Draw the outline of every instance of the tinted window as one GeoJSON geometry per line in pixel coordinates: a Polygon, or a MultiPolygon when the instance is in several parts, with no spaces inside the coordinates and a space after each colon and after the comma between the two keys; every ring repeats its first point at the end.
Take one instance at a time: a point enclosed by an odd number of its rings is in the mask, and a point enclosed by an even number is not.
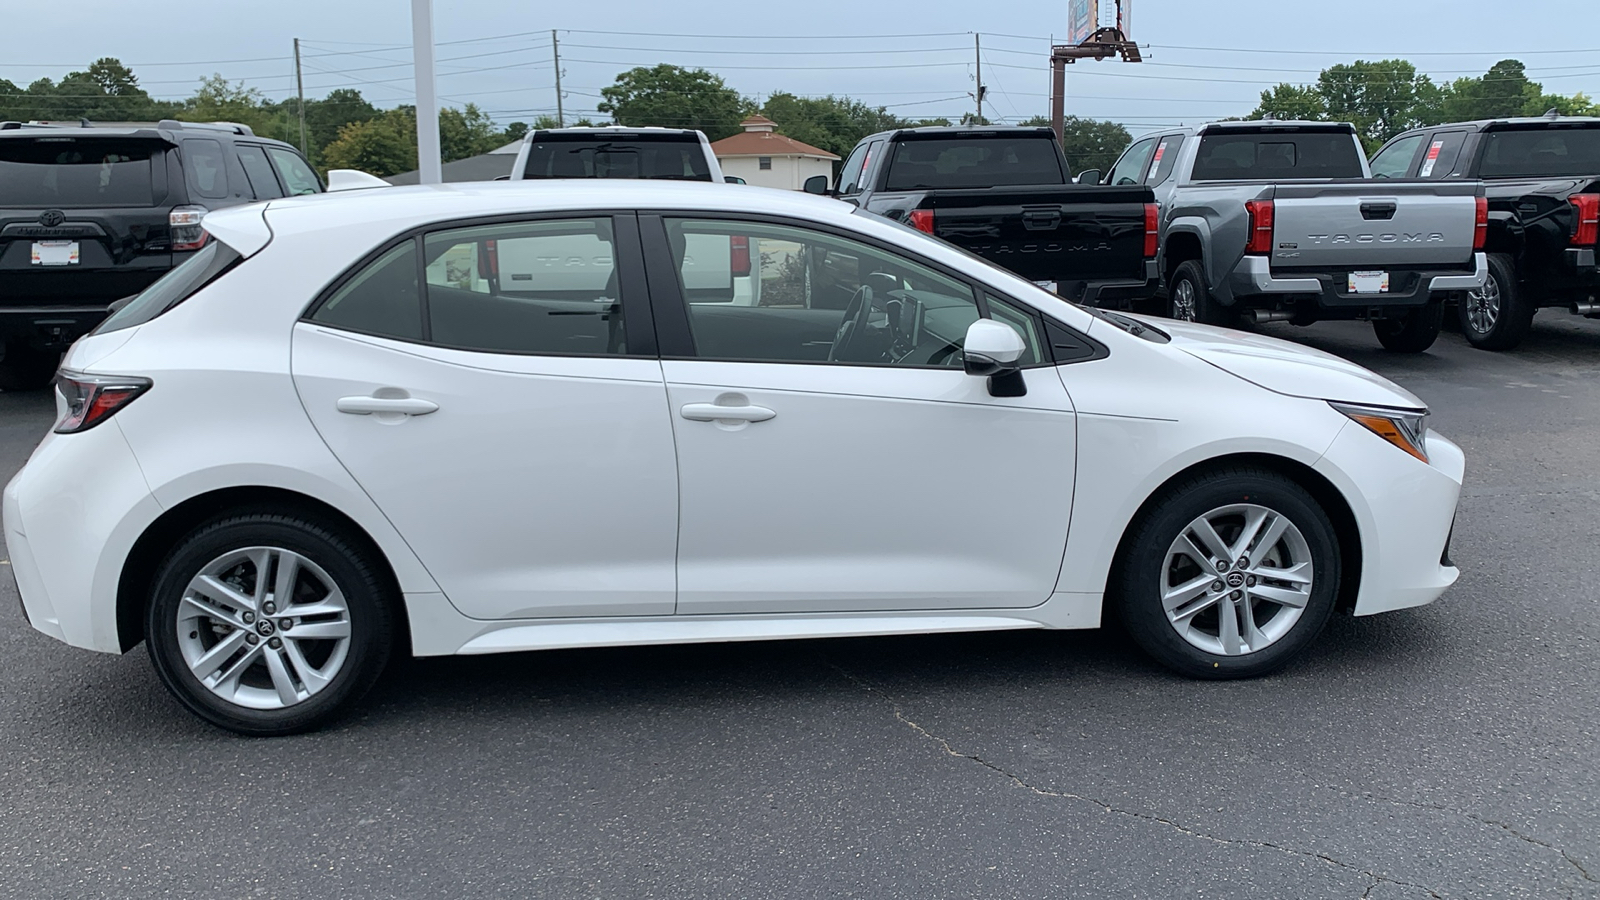
{"type": "Polygon", "coordinates": [[[1424,139],[1424,135],[1412,135],[1395,141],[1385,148],[1371,161],[1370,166],[1373,178],[1405,178],[1418,148],[1424,139]]]}
{"type": "Polygon", "coordinates": [[[863,144],[857,146],[850,154],[841,168],[838,181],[841,193],[849,194],[858,192],[861,172],[867,153],[867,146],[863,144]]]}
{"type": "Polygon", "coordinates": [[[163,143],[146,140],[103,138],[46,138],[32,140],[11,138],[0,140],[0,205],[12,207],[63,207],[149,206],[153,204],[152,162],[161,163],[163,143]]]}
{"type": "Polygon", "coordinates": [[[1061,184],[1066,180],[1055,143],[1047,134],[1036,137],[998,137],[954,136],[949,138],[901,140],[894,145],[884,190],[899,190],[989,187],[999,185],[1061,184]]]}
{"type": "Polygon", "coordinates": [[[1466,131],[1435,133],[1430,140],[1418,173],[1420,178],[1443,178],[1451,174],[1465,139],[1466,131]]]}
{"type": "Polygon", "coordinates": [[[1283,129],[1260,132],[1217,131],[1202,135],[1192,177],[1195,181],[1236,180],[1361,178],[1364,174],[1357,143],[1349,132],[1297,131],[1283,129]]]}
{"type": "Polygon", "coordinates": [[[96,330],[98,334],[132,327],[146,323],[178,305],[223,274],[243,258],[238,252],[213,238],[203,247],[141,292],[133,301],[110,316],[96,330]]]}
{"type": "Polygon", "coordinates": [[[716,359],[959,368],[961,347],[968,327],[980,316],[969,287],[913,260],[847,239],[796,227],[730,221],[668,220],[668,237],[688,303],[690,324],[699,357],[716,359]],[[732,284],[727,299],[718,299],[703,287],[720,281],[732,284]]]}
{"type": "Polygon", "coordinates": [[[1020,361],[1022,366],[1035,365],[1042,362],[1042,352],[1041,325],[1036,315],[988,293],[986,300],[992,319],[1010,325],[1024,339],[1027,349],[1020,361]]]}
{"type": "Polygon", "coordinates": [[[337,289],[310,317],[314,322],[382,336],[418,341],[422,336],[422,318],[415,241],[409,240],[387,252],[337,289]]]}
{"type": "Polygon", "coordinates": [[[1157,185],[1164,183],[1171,175],[1175,167],[1178,153],[1183,141],[1182,136],[1175,135],[1163,137],[1157,143],[1149,172],[1145,180],[1146,184],[1157,185]]]}
{"type": "Polygon", "coordinates": [[[1600,127],[1576,128],[1544,128],[1518,130],[1495,130],[1484,135],[1481,172],[1482,177],[1505,177],[1588,176],[1600,174],[1600,127]]]}
{"type": "Polygon", "coordinates": [[[184,167],[190,188],[196,197],[212,199],[225,199],[228,195],[227,167],[221,142],[211,139],[191,139],[183,142],[182,149],[184,167]]]}
{"type": "Polygon", "coordinates": [[[267,151],[290,195],[298,195],[322,192],[321,182],[305,160],[293,151],[281,148],[268,147],[267,151]]]}
{"type": "Polygon", "coordinates": [[[430,341],[455,348],[495,352],[541,354],[626,354],[623,314],[616,266],[614,234],[610,218],[587,218],[477,227],[430,234],[425,241],[430,341]]]}
{"type": "Polygon", "coordinates": [[[262,147],[255,145],[241,144],[236,146],[239,158],[247,176],[256,199],[271,199],[285,196],[262,147]]]}
{"type": "Polygon", "coordinates": [[[535,141],[531,144],[524,172],[526,179],[569,178],[607,178],[712,181],[702,145],[696,140],[654,140],[625,137],[612,138],[599,136],[579,139],[555,138],[535,141]]]}
{"type": "Polygon", "coordinates": [[[1138,184],[1142,173],[1149,158],[1152,154],[1157,142],[1157,138],[1147,138],[1132,145],[1117,162],[1104,183],[1114,185],[1131,185],[1138,184]]]}

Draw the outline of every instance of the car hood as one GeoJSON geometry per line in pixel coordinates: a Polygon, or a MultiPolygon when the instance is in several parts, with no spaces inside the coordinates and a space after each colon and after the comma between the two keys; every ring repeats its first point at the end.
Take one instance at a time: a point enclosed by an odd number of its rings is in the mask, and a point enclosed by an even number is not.
{"type": "Polygon", "coordinates": [[[1164,319],[1147,321],[1172,337],[1170,346],[1265,389],[1291,396],[1378,406],[1423,409],[1426,405],[1415,395],[1382,376],[1332,354],[1283,340],[1250,333],[1164,319]]]}

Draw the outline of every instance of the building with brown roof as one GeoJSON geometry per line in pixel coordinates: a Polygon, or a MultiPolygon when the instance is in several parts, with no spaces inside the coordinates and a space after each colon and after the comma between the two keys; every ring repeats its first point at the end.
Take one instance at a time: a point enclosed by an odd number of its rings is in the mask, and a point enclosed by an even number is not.
{"type": "Polygon", "coordinates": [[[794,190],[801,190],[807,178],[817,175],[827,176],[831,186],[834,162],[840,157],[826,151],[777,133],[775,122],[760,115],[753,115],[740,123],[745,132],[712,143],[711,148],[726,176],[737,176],[752,185],[794,190]]]}

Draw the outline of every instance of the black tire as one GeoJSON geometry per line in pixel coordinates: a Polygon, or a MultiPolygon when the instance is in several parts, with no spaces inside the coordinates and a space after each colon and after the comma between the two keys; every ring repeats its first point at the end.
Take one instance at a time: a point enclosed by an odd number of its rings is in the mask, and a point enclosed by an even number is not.
{"type": "Polygon", "coordinates": [[[1179,265],[1173,272],[1168,286],[1167,317],[1173,319],[1232,328],[1236,323],[1236,311],[1218,303],[1207,287],[1205,277],[1200,260],[1188,260],[1179,265]]]}
{"type": "Polygon", "coordinates": [[[1398,353],[1422,353],[1432,346],[1441,331],[1444,311],[1442,302],[1431,301],[1424,306],[1414,309],[1404,315],[1373,321],[1374,331],[1381,345],[1387,350],[1398,353]]]}
{"type": "MultiPolygon", "coordinates": [[[[299,733],[318,728],[342,713],[371,688],[387,665],[396,641],[396,602],[377,565],[357,543],[335,530],[301,517],[261,512],[244,512],[204,524],[182,539],[157,570],[146,616],[146,638],[152,663],[162,682],[181,704],[210,723],[245,736],[275,736],[299,733]],[[231,552],[258,547],[280,548],[299,555],[321,569],[342,594],[348,610],[348,643],[343,660],[324,687],[297,702],[274,709],[256,709],[226,700],[202,683],[186,662],[177,623],[192,581],[204,567],[231,552]]],[[[268,653],[270,630],[255,638],[251,648],[268,653]]],[[[263,654],[259,670],[251,663],[245,672],[258,680],[269,669],[263,654]]],[[[291,631],[276,631],[281,647],[291,631]]],[[[221,629],[223,636],[240,629],[221,629]]],[[[189,631],[187,638],[196,639],[197,631],[189,631]]],[[[279,659],[288,661],[285,649],[279,659]]]]}
{"type": "Polygon", "coordinates": [[[3,353],[0,357],[0,389],[8,392],[37,390],[48,386],[54,379],[61,357],[61,353],[35,349],[20,341],[14,340],[3,346],[3,353]]]}
{"type": "MultiPolygon", "coordinates": [[[[1131,637],[1159,663],[1181,674],[1200,679],[1230,679],[1262,676],[1281,668],[1303,651],[1324,627],[1334,607],[1340,576],[1340,558],[1335,532],[1325,512],[1308,492],[1281,474],[1257,468],[1232,468],[1186,479],[1140,515],[1131,526],[1114,575],[1113,592],[1115,608],[1131,637]],[[1196,567],[1189,573],[1170,563],[1169,552],[1195,521],[1238,503],[1264,507],[1288,519],[1305,543],[1293,552],[1306,556],[1312,567],[1312,584],[1297,617],[1276,618],[1290,608],[1250,598],[1252,622],[1267,632],[1282,631],[1260,649],[1233,654],[1206,651],[1182,635],[1166,611],[1162,597],[1174,577],[1187,584],[1202,577],[1215,579],[1196,600],[1210,600],[1211,606],[1195,603],[1202,611],[1185,620],[1201,627],[1207,614],[1217,621],[1216,630],[1221,635],[1220,613],[1229,608],[1233,588],[1251,589],[1224,580],[1242,572],[1212,575],[1196,567]],[[1217,584],[1225,585],[1212,600],[1217,584]],[[1274,606],[1265,620],[1258,617],[1274,606]]],[[[1271,547],[1249,549],[1263,554],[1251,566],[1277,555],[1279,563],[1289,552],[1287,535],[1271,547]]],[[[1235,540],[1224,527],[1217,530],[1224,541],[1235,540]]],[[[1262,576],[1262,589],[1273,589],[1269,576],[1262,576]]],[[[1216,519],[1226,524],[1232,513],[1216,519]]],[[[1203,640],[1206,627],[1195,628],[1203,640]]],[[[1246,572],[1271,571],[1254,567],[1246,572]]]]}
{"type": "Polygon", "coordinates": [[[1488,255],[1489,279],[1482,291],[1473,291],[1463,295],[1458,304],[1458,314],[1461,332],[1472,345],[1480,349],[1499,351],[1512,349],[1521,343],[1529,331],[1536,308],[1527,298],[1518,281],[1514,260],[1509,254],[1493,253],[1488,255]]]}

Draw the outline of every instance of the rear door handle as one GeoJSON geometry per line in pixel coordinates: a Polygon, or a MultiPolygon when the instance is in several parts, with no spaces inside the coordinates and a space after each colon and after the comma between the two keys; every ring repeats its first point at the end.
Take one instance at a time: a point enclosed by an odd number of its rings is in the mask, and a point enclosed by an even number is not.
{"type": "Polygon", "coordinates": [[[686,419],[693,421],[727,421],[760,422],[774,418],[776,414],[773,410],[755,405],[725,406],[709,403],[692,403],[681,407],[681,415],[686,419]]]}
{"type": "Polygon", "coordinates": [[[438,403],[419,398],[391,398],[368,396],[341,397],[335,404],[339,412],[353,414],[395,414],[415,416],[425,415],[439,410],[438,403]]]}

